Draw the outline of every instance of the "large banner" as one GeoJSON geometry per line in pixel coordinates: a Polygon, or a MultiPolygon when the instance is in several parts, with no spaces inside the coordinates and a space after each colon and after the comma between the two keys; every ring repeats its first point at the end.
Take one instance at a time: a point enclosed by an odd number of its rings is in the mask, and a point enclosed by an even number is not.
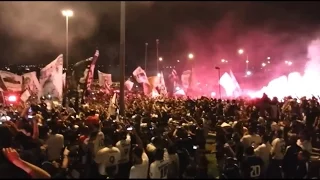
{"type": "Polygon", "coordinates": [[[133,72],[133,74],[135,78],[138,83],[148,83],[148,78],[144,70],[143,70],[140,66],[136,68],[133,72]]]}
{"type": "Polygon", "coordinates": [[[0,74],[1,80],[5,89],[5,90],[10,91],[15,91],[15,92],[23,90],[22,89],[22,76],[17,75],[13,73],[6,71],[0,71],[0,74]]]}
{"type": "Polygon", "coordinates": [[[51,95],[51,97],[55,100],[62,100],[63,92],[63,84],[62,80],[63,68],[63,55],[61,54],[53,61],[41,70],[40,75],[40,83],[42,91],[40,95],[42,96],[51,95]]]}
{"type": "Polygon", "coordinates": [[[24,92],[24,91],[28,90],[31,96],[32,95],[36,95],[40,94],[41,90],[41,86],[38,79],[36,75],[36,73],[35,71],[33,72],[26,73],[22,75],[23,79],[22,91],[24,92]]]}

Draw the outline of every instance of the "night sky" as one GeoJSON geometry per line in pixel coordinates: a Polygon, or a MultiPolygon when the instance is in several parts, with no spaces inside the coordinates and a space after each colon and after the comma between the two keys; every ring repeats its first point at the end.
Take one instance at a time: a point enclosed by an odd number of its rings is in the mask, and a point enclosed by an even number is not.
{"type": "MultiPolygon", "coordinates": [[[[244,48],[253,64],[260,64],[263,59],[271,55],[274,64],[285,59],[289,59],[298,63],[306,60],[307,46],[310,40],[318,38],[320,18],[319,2],[262,2],[231,2],[157,2],[126,2],[126,56],[127,72],[132,71],[138,65],[144,66],[145,43],[148,42],[148,68],[154,68],[156,60],[156,39],[160,39],[159,53],[164,59],[164,63],[172,65],[179,59],[183,65],[189,52],[194,53],[197,64],[216,66],[222,58],[230,60],[234,69],[244,65],[236,52],[238,48],[244,48]]],[[[69,59],[71,64],[92,56],[97,46],[100,51],[100,56],[98,63],[113,67],[118,65],[119,57],[120,2],[51,2],[0,2],[0,9],[0,63],[5,64],[46,64],[65,52],[65,19],[61,14],[62,9],[72,9],[74,13],[69,22],[69,59]]]]}

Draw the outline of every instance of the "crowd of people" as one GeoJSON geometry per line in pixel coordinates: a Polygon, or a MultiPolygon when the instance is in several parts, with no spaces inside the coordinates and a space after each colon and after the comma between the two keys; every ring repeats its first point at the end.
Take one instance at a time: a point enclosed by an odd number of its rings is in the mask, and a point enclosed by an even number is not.
{"type": "Polygon", "coordinates": [[[0,146],[3,152],[0,156],[0,178],[64,178],[77,179],[81,178],[116,179],[140,178],[161,179],[173,178],[194,179],[204,178],[235,179],[283,178],[287,179],[306,178],[319,178],[319,169],[317,151],[320,144],[320,108],[318,99],[314,98],[310,99],[305,98],[297,99],[289,97],[280,102],[277,98],[270,99],[266,96],[253,100],[243,99],[225,100],[202,97],[197,99],[183,98],[150,98],[135,94],[126,97],[126,105],[125,116],[117,115],[117,104],[110,104],[108,96],[96,94],[79,108],[72,103],[67,107],[51,104],[42,99],[39,104],[25,103],[20,105],[0,106],[1,116],[10,117],[2,120],[0,127],[0,146]]]}

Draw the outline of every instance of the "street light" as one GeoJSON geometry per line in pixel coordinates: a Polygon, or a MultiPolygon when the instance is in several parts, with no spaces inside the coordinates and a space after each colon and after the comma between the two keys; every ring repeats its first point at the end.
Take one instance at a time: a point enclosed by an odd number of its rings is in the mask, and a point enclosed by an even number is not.
{"type": "Polygon", "coordinates": [[[250,71],[246,71],[246,75],[249,76],[253,73],[250,71]]]}
{"type": "Polygon", "coordinates": [[[222,64],[223,63],[227,63],[228,61],[224,59],[221,59],[222,64]]]}
{"type": "Polygon", "coordinates": [[[272,59],[270,58],[272,57],[267,57],[268,60],[272,59]]]}
{"type": "Polygon", "coordinates": [[[62,10],[62,15],[66,17],[66,58],[65,56],[66,60],[66,68],[68,73],[68,70],[68,47],[69,43],[68,41],[69,27],[68,23],[69,21],[69,17],[72,17],[74,13],[73,12],[72,10],[62,10]]]}
{"type": "Polygon", "coordinates": [[[180,61],[181,60],[177,60],[178,64],[180,61]]]}
{"type": "Polygon", "coordinates": [[[190,54],[189,52],[188,57],[190,60],[194,58],[194,56],[191,52],[190,54]]]}
{"type": "Polygon", "coordinates": [[[221,100],[221,86],[220,81],[221,77],[220,72],[220,67],[215,66],[217,67],[214,68],[218,71],[218,77],[219,91],[219,96],[221,100]]]}
{"type": "Polygon", "coordinates": [[[244,50],[243,49],[239,49],[238,51],[238,55],[239,53],[240,55],[244,53],[244,50]]]}
{"type": "Polygon", "coordinates": [[[291,67],[292,63],[291,61],[285,61],[285,65],[286,63],[289,67],[290,65],[291,67]]]}
{"type": "MultiPolygon", "coordinates": [[[[73,15],[73,11],[71,10],[63,10],[61,11],[62,15],[66,17],[66,48],[65,61],[66,75],[66,79],[68,79],[68,74],[69,76],[68,69],[69,69],[68,66],[69,62],[68,61],[68,56],[69,52],[68,48],[69,43],[68,41],[69,27],[68,22],[69,24],[69,17],[72,17],[73,15]]],[[[67,93],[68,89],[68,84],[70,83],[66,82],[64,88],[64,89],[67,93]]],[[[67,99],[69,99],[65,97],[63,103],[67,105],[68,107],[68,103],[69,104],[67,99]]]]}
{"type": "Polygon", "coordinates": [[[159,57],[159,61],[162,62],[163,60],[163,58],[161,57],[159,57]]]}
{"type": "Polygon", "coordinates": [[[266,65],[266,63],[262,63],[262,67],[265,67],[266,65]]]}

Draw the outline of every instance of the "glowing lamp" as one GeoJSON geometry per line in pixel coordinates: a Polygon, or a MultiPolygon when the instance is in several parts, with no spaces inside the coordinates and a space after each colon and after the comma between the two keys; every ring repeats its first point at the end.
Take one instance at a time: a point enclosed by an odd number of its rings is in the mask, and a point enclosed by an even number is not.
{"type": "Polygon", "coordinates": [[[13,95],[11,95],[8,97],[8,101],[11,102],[16,102],[17,101],[17,97],[13,95]]]}

